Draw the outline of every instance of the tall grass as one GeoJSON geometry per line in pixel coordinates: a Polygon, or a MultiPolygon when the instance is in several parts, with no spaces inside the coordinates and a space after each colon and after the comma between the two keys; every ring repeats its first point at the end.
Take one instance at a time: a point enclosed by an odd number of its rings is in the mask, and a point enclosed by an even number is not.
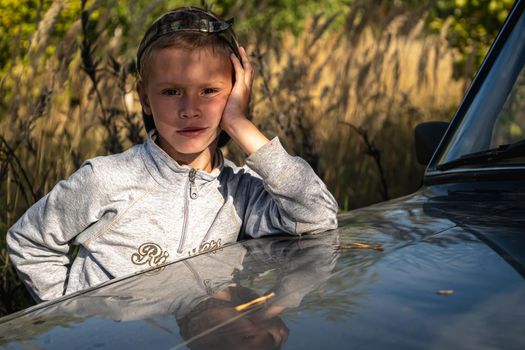
{"type": "MultiPolygon", "coordinates": [[[[302,34],[296,37],[289,33],[256,41],[258,33],[244,34],[257,72],[250,113],[255,123],[270,136],[279,136],[289,151],[306,159],[323,178],[343,209],[350,209],[408,193],[417,189],[423,169],[416,164],[412,139],[412,128],[419,122],[432,119],[448,119],[462,94],[466,81],[453,79],[452,72],[456,52],[447,45],[446,32],[431,36],[425,34],[420,15],[399,14],[385,18],[380,27],[367,18],[362,6],[350,10],[345,28],[332,28],[331,19],[321,15],[309,19],[302,34]]],[[[64,3],[57,2],[45,13],[25,58],[15,59],[11,71],[0,79],[0,268],[0,313],[9,313],[30,303],[10,264],[5,245],[5,233],[24,211],[46,193],[60,180],[68,176],[90,157],[118,152],[144,140],[139,101],[135,93],[134,48],[138,38],[124,36],[122,27],[111,25],[111,11],[99,11],[111,7],[113,2],[94,1],[89,7],[83,0],[81,14],[50,54],[50,34],[64,3]]],[[[234,145],[229,145],[224,153],[241,163],[244,155],[234,145]]],[[[147,13],[131,20],[130,28],[143,27],[147,13]]],[[[144,11],[156,11],[153,5],[144,11]]]]}
{"type": "Polygon", "coordinates": [[[285,35],[282,41],[269,44],[254,44],[255,54],[254,60],[259,71],[256,85],[253,108],[254,119],[268,133],[281,136],[288,148],[306,159],[323,178],[344,209],[357,207],[409,193],[419,186],[423,169],[416,161],[412,137],[413,128],[420,122],[433,119],[448,120],[463,93],[465,81],[453,79],[453,66],[457,53],[447,45],[445,31],[438,36],[425,35],[422,22],[404,13],[392,18],[380,28],[370,25],[360,28],[358,37],[353,35],[358,29],[351,26],[336,32],[329,30],[330,19],[321,17],[311,19],[300,37],[285,35]]]}

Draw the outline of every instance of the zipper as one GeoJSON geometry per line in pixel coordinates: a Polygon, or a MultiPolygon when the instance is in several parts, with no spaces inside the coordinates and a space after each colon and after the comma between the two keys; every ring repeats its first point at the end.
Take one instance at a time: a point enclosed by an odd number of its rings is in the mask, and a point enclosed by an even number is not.
{"type": "Polygon", "coordinates": [[[189,173],[188,180],[186,184],[184,194],[185,192],[184,199],[184,214],[182,231],[181,238],[178,249],[177,248],[177,253],[182,253],[183,247],[186,237],[189,212],[189,198],[194,199],[198,198],[195,182],[196,170],[192,168],[189,173]],[[189,192],[189,196],[185,194],[189,192]]]}
{"type": "Polygon", "coordinates": [[[195,199],[198,197],[197,193],[197,189],[195,183],[196,170],[192,168],[189,173],[190,194],[190,196],[191,199],[195,199]]]}

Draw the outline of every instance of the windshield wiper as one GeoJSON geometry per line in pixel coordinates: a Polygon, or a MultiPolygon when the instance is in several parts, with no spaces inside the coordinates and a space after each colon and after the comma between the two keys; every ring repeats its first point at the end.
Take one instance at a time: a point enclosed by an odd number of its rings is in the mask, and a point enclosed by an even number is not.
{"type": "Polygon", "coordinates": [[[437,170],[446,170],[465,165],[484,165],[487,163],[492,163],[515,158],[525,157],[525,140],[521,140],[514,143],[499,146],[499,147],[465,155],[459,158],[442,164],[437,166],[437,170]]]}

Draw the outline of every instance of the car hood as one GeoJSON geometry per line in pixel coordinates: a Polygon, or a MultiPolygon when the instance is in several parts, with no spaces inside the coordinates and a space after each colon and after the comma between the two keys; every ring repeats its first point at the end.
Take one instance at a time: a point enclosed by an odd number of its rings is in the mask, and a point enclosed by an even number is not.
{"type": "Polygon", "coordinates": [[[525,347],[525,334],[521,331],[525,320],[525,294],[524,267],[525,237],[524,192],[515,188],[494,191],[459,188],[452,186],[433,186],[406,197],[339,215],[339,229],[318,235],[299,238],[277,237],[238,242],[218,250],[136,275],[111,281],[105,285],[42,304],[2,319],[0,333],[2,348],[234,348],[340,348],[344,347],[373,348],[521,348],[525,347]]]}

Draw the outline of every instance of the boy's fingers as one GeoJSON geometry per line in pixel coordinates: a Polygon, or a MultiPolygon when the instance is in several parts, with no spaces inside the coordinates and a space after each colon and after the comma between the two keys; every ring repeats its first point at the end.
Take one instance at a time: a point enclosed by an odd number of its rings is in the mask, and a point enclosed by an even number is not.
{"type": "Polygon", "coordinates": [[[245,73],[243,68],[238,58],[232,53],[230,56],[232,63],[234,67],[235,75],[235,79],[236,83],[245,81],[245,73]]]}
{"type": "Polygon", "coordinates": [[[248,79],[246,79],[246,83],[250,85],[250,87],[253,81],[253,68],[247,53],[246,54],[246,50],[244,47],[240,47],[239,49],[240,55],[241,53],[242,65],[243,65],[245,74],[248,79]]]}
{"type": "Polygon", "coordinates": [[[249,60],[248,56],[244,47],[240,47],[240,50],[239,50],[241,54],[242,62],[244,69],[246,78],[245,82],[250,86],[252,85],[254,76],[253,72],[253,68],[249,60]]]}

